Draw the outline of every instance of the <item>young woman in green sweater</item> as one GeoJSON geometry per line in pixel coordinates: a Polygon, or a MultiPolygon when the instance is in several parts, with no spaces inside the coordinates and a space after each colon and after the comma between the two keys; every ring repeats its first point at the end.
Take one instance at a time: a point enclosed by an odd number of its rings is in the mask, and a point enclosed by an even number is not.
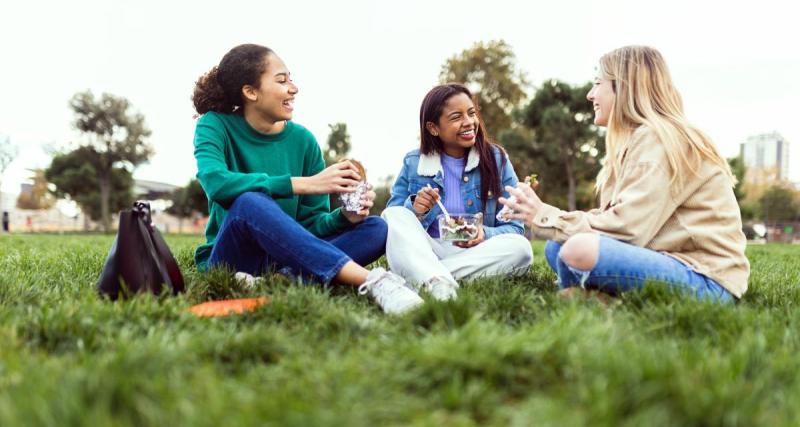
{"type": "Polygon", "coordinates": [[[361,294],[370,294],[387,313],[403,313],[423,303],[420,297],[406,286],[402,278],[380,268],[369,271],[362,267],[382,256],[388,228],[382,219],[368,215],[375,195],[371,190],[361,199],[362,211],[330,210],[328,194],[354,191],[361,178],[356,167],[347,161],[325,167],[318,142],[307,129],[291,121],[294,101],[298,91],[285,64],[271,49],[259,45],[245,44],[231,49],[216,66],[197,81],[192,99],[199,116],[194,139],[194,152],[198,167],[198,178],[208,197],[210,215],[206,231],[207,242],[196,250],[195,260],[199,270],[220,266],[254,275],[274,270],[317,283],[338,283],[358,287],[361,294]]]}

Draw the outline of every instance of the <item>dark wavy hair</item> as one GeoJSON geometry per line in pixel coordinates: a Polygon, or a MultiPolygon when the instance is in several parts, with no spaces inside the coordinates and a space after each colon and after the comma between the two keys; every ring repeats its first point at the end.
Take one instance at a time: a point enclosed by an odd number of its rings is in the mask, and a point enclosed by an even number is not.
{"type": "Polygon", "coordinates": [[[267,68],[268,64],[266,58],[273,51],[266,47],[254,44],[243,44],[235,47],[225,54],[219,64],[203,75],[196,82],[192,97],[192,101],[198,114],[203,114],[209,111],[224,113],[232,113],[244,105],[241,92],[243,86],[250,85],[256,88],[260,87],[260,78],[267,68]]]}
{"type": "MultiPolygon", "coordinates": [[[[433,135],[425,128],[428,122],[438,124],[446,102],[452,97],[461,93],[466,94],[472,101],[479,112],[479,107],[477,101],[470,91],[463,85],[455,83],[450,83],[434,87],[428,92],[423,101],[420,110],[420,150],[422,154],[443,153],[443,143],[438,136],[433,135]]],[[[494,147],[498,147],[502,160],[500,166],[504,167],[507,161],[507,156],[503,148],[489,140],[483,121],[478,111],[478,127],[476,131],[476,142],[474,146],[479,155],[479,169],[481,180],[481,197],[484,202],[488,199],[491,191],[495,196],[503,194],[502,182],[494,154],[494,147]]]]}

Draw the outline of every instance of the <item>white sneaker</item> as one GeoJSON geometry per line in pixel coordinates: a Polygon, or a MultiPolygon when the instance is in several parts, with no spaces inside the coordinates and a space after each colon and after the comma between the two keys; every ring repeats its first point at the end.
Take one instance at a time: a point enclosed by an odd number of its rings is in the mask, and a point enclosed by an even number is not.
{"type": "Polygon", "coordinates": [[[382,268],[375,268],[369,272],[366,282],[358,288],[358,292],[363,295],[369,293],[387,314],[401,314],[412,310],[423,304],[423,300],[413,290],[406,286],[405,280],[399,276],[382,268]]]}
{"type": "Polygon", "coordinates": [[[250,289],[254,289],[258,284],[259,286],[265,280],[262,276],[257,278],[245,272],[237,272],[234,276],[235,279],[243,284],[245,288],[250,289]]]}
{"type": "Polygon", "coordinates": [[[457,298],[457,290],[459,286],[457,283],[440,276],[436,276],[424,282],[421,287],[431,295],[435,299],[441,301],[453,300],[457,298]]]}

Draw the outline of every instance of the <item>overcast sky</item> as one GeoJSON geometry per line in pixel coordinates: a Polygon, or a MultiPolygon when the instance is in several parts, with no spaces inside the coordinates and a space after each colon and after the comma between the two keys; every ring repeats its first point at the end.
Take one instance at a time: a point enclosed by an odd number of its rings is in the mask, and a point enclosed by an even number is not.
{"type": "MultiPolygon", "coordinates": [[[[191,147],[195,123],[190,96],[196,78],[218,63],[224,53],[239,43],[259,43],[273,48],[287,63],[300,90],[295,107],[295,121],[308,127],[324,145],[329,123],[346,122],[351,133],[354,157],[363,161],[372,180],[399,171],[403,154],[417,146],[419,104],[427,91],[435,84],[444,60],[477,42],[503,38],[513,47],[520,68],[534,85],[553,77],[577,84],[593,79],[595,63],[603,53],[626,44],[646,44],[658,48],[665,56],[684,101],[689,119],[710,134],[726,156],[737,155],[739,143],[751,135],[778,130],[792,143],[791,158],[800,159],[800,107],[800,30],[790,2],[746,2],[658,1],[400,1],[192,1],[31,1],[7,3],[0,14],[0,57],[3,61],[0,82],[0,136],[9,136],[21,152],[4,177],[2,191],[17,192],[29,169],[50,165],[45,147],[62,145],[78,139],[67,104],[73,93],[88,89],[127,97],[146,118],[156,155],[136,172],[135,177],[184,185],[197,171],[191,147]]],[[[800,168],[792,166],[792,179],[799,180],[800,168]]]]}

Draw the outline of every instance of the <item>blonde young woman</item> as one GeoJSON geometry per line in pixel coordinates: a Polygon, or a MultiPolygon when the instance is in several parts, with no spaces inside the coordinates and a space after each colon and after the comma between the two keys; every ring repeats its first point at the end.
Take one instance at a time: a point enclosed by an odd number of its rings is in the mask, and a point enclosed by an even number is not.
{"type": "Polygon", "coordinates": [[[727,163],[706,135],[688,123],[684,115],[681,99],[671,80],[665,61],[658,51],[650,47],[628,46],[609,52],[600,59],[599,76],[586,98],[594,105],[596,125],[607,127],[605,164],[597,179],[600,207],[586,212],[567,212],[542,202],[531,187],[523,185],[508,190],[518,201],[499,200],[517,211],[512,217],[523,220],[537,236],[548,239],[545,252],[548,263],[556,271],[563,293],[598,291],[614,294],[641,287],[648,282],[665,284],[672,289],[690,293],[700,299],[729,302],[742,297],[748,287],[749,263],[744,253],[746,242],[743,234],[739,208],[733,193],[734,180],[727,163]]]}

